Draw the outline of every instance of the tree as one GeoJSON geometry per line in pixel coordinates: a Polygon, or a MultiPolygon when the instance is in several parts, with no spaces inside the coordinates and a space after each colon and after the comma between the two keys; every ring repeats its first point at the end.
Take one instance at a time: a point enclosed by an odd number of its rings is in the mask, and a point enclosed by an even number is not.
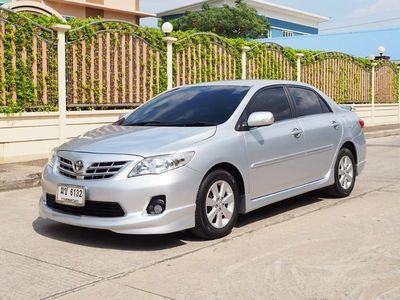
{"type": "Polygon", "coordinates": [[[241,0],[235,0],[235,7],[231,7],[227,5],[220,7],[215,7],[211,8],[207,3],[204,4],[201,11],[188,12],[182,17],[170,21],[176,30],[183,30],[181,31],[194,30],[204,32],[212,32],[222,36],[234,38],[238,37],[247,38],[259,38],[268,37],[268,34],[270,26],[266,17],[258,15],[256,9],[250,7],[241,0]]]}

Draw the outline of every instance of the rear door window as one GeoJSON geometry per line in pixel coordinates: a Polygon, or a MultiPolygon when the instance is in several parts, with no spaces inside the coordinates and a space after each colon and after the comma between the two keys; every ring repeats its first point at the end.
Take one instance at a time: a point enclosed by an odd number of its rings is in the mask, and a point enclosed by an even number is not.
{"type": "Polygon", "coordinates": [[[311,90],[299,87],[289,87],[288,89],[293,100],[296,106],[296,111],[297,109],[298,116],[304,116],[325,113],[330,112],[329,108],[328,108],[319,95],[312,91],[311,90]],[[325,107],[321,106],[325,104],[325,107]]]}
{"type": "Polygon", "coordinates": [[[331,109],[325,101],[325,100],[322,99],[322,97],[318,97],[320,98],[320,102],[322,107],[323,113],[328,113],[332,112],[331,109]]]}

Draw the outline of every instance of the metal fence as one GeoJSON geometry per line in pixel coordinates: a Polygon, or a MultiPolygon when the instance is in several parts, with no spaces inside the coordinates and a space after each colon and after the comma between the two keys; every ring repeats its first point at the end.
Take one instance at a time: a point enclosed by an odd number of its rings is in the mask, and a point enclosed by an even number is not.
{"type": "Polygon", "coordinates": [[[105,28],[100,25],[111,21],[103,21],[86,25],[94,28],[89,36],[85,35],[85,27],[70,31],[67,35],[66,53],[67,103],[68,107],[131,106],[136,106],[160,93],[166,89],[165,74],[166,61],[165,56],[165,50],[149,43],[135,31],[136,25],[124,22],[114,23],[114,25],[124,25],[105,28]]]}
{"type": "Polygon", "coordinates": [[[281,46],[274,44],[249,43],[238,40],[234,42],[210,33],[199,33],[190,35],[178,40],[172,37],[164,38],[130,23],[118,21],[97,21],[83,27],[63,32],[45,28],[15,13],[0,8],[0,108],[16,104],[23,105],[27,110],[39,107],[66,107],[71,110],[93,108],[135,107],[169,88],[187,84],[218,80],[246,79],[272,79],[301,80],[317,87],[339,103],[399,103],[399,71],[396,65],[389,62],[381,62],[377,64],[362,64],[351,56],[340,53],[321,53],[307,60],[297,57],[281,46]],[[247,43],[253,47],[242,47],[247,43]]]}
{"type": "MultiPolygon", "coordinates": [[[[342,53],[332,52],[318,54],[314,57],[315,61],[307,64],[302,65],[301,72],[303,81],[315,86],[324,92],[333,99],[341,103],[345,103],[350,100],[355,103],[369,103],[371,100],[371,75],[372,69],[366,67],[355,61],[353,57],[342,53]]],[[[379,95],[376,99],[380,99],[379,95]]]]}
{"type": "Polygon", "coordinates": [[[45,28],[14,12],[4,9],[0,9],[0,103],[4,106],[13,106],[18,104],[22,104],[28,109],[33,109],[43,106],[57,106],[58,101],[57,84],[57,47],[56,34],[53,30],[45,28]]]}
{"type": "Polygon", "coordinates": [[[272,43],[265,43],[254,46],[247,51],[247,77],[253,79],[270,79],[291,80],[295,79],[296,66],[289,59],[284,52],[284,48],[279,45],[272,43]]]}
{"type": "Polygon", "coordinates": [[[174,86],[221,80],[232,80],[238,78],[237,62],[239,53],[238,49],[225,42],[223,38],[213,34],[201,33],[197,33],[179,40],[174,43],[174,52],[175,54],[173,63],[174,67],[174,86]]]}

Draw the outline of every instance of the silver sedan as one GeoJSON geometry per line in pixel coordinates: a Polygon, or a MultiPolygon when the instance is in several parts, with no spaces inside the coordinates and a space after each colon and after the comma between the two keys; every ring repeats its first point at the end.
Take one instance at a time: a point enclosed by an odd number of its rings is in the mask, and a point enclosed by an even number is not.
{"type": "Polygon", "coordinates": [[[113,124],[96,129],[76,138],[54,150],[43,173],[42,182],[43,192],[39,207],[41,217],[72,225],[110,230],[118,233],[137,234],[161,234],[190,229],[196,234],[207,239],[219,238],[230,233],[238,216],[269,204],[313,190],[324,188],[335,197],[346,197],[352,192],[357,175],[362,171],[366,161],[366,145],[363,130],[363,121],[352,111],[342,107],[314,87],[301,83],[285,81],[223,81],[179,87],[163,93],[113,124]]]}

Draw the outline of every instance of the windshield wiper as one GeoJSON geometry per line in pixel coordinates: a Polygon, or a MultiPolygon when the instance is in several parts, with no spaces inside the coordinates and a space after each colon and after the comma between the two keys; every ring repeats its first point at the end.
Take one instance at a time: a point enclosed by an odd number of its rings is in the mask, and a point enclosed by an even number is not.
{"type": "Polygon", "coordinates": [[[203,127],[210,126],[215,126],[219,125],[217,123],[203,122],[194,122],[190,123],[177,123],[178,126],[191,127],[201,127],[205,126],[203,127]]]}
{"type": "Polygon", "coordinates": [[[153,126],[161,124],[161,122],[157,121],[147,121],[145,122],[138,122],[134,123],[124,124],[126,126],[153,126]]]}

